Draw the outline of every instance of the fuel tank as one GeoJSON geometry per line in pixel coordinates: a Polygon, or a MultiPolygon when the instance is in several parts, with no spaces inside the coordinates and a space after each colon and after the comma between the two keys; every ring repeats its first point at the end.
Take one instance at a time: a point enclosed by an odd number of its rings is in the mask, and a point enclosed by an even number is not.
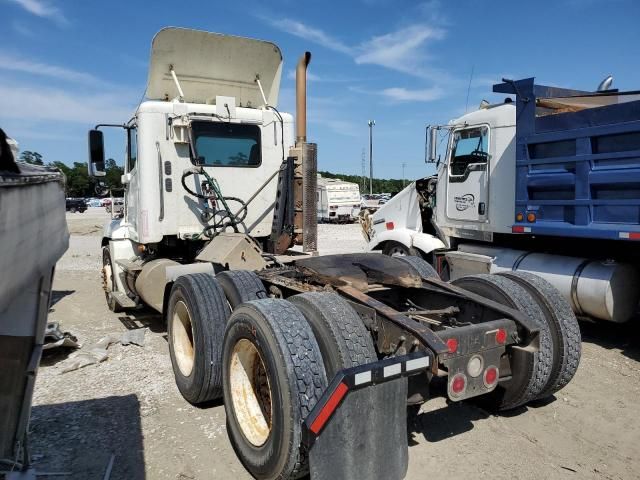
{"type": "Polygon", "coordinates": [[[634,265],[623,263],[524,251],[505,248],[466,244],[458,246],[460,251],[491,257],[489,268],[490,273],[497,273],[503,271],[523,271],[535,274],[543,278],[556,287],[571,304],[576,315],[592,317],[603,320],[619,323],[628,321],[636,311],[640,297],[640,274],[634,265]]]}

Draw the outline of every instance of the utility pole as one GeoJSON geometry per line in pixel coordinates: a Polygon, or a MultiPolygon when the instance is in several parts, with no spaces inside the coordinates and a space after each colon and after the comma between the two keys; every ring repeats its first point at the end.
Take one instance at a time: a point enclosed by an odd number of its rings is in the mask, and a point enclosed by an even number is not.
{"type": "Polygon", "coordinates": [[[369,169],[369,193],[372,194],[373,192],[373,172],[372,149],[372,129],[375,124],[375,120],[368,120],[369,132],[369,164],[370,162],[369,169]]]}
{"type": "Polygon", "coordinates": [[[361,191],[364,192],[366,188],[366,159],[365,148],[362,148],[361,161],[361,191]]]}
{"type": "Polygon", "coordinates": [[[404,161],[402,164],[402,173],[403,185],[403,189],[405,186],[405,170],[406,164],[404,161]]]}

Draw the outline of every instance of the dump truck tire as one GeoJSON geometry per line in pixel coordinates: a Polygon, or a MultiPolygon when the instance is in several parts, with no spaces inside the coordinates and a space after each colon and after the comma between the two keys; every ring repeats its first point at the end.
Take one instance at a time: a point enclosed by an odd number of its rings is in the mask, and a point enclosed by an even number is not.
{"type": "Polygon", "coordinates": [[[269,298],[247,302],[239,306],[231,316],[225,333],[223,352],[223,389],[228,432],[233,448],[246,469],[257,479],[294,479],[308,474],[308,454],[302,443],[302,424],[320,398],[327,385],[327,380],[319,348],[310,326],[300,311],[287,300],[269,298]]]}
{"type": "Polygon", "coordinates": [[[337,371],[378,360],[376,354],[371,335],[358,315],[345,299],[332,292],[308,292],[289,297],[288,301],[294,304],[303,314],[310,325],[319,346],[328,380],[330,381],[337,371]]]}
{"type": "Polygon", "coordinates": [[[198,273],[179,276],[172,287],[167,307],[167,325],[170,355],[177,387],[184,398],[193,405],[220,398],[222,394],[222,349],[224,330],[230,314],[230,310],[222,288],[213,275],[206,273],[198,273]]]}
{"type": "Polygon", "coordinates": [[[581,335],[579,325],[575,315],[569,303],[554,286],[542,278],[534,274],[516,271],[498,274],[516,282],[528,291],[536,301],[544,313],[545,319],[550,329],[551,338],[553,345],[553,364],[548,385],[538,397],[541,399],[549,396],[561,389],[569,383],[577,371],[581,354],[581,335]]]}
{"type": "Polygon", "coordinates": [[[215,275],[224,291],[226,297],[230,304],[233,310],[239,305],[247,301],[260,299],[268,296],[264,285],[257,275],[253,271],[239,270],[233,271],[225,271],[215,275]]]}
{"type": "Polygon", "coordinates": [[[407,247],[403,244],[399,242],[395,241],[387,241],[384,245],[382,252],[383,254],[394,257],[411,256],[419,256],[420,254],[418,250],[412,247],[407,247]]]}
{"type": "Polygon", "coordinates": [[[397,256],[398,260],[402,261],[409,264],[424,278],[434,278],[441,279],[434,267],[421,257],[415,256],[397,256]]]}
{"type": "Polygon", "coordinates": [[[540,341],[539,351],[527,356],[527,363],[522,365],[512,364],[512,368],[519,375],[523,375],[526,381],[518,389],[508,382],[504,385],[499,383],[497,389],[482,397],[478,397],[479,401],[486,404],[489,408],[499,410],[507,410],[519,407],[537,398],[543,391],[547,385],[551,374],[553,358],[552,352],[553,348],[549,327],[545,321],[543,311],[528,291],[513,281],[505,277],[494,275],[480,274],[458,278],[451,283],[465,289],[489,299],[520,311],[529,317],[540,328],[540,341]]]}

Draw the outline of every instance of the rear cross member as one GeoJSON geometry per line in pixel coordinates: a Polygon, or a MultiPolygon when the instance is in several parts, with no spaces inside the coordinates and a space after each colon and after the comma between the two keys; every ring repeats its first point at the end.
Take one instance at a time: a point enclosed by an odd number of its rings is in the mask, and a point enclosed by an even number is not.
{"type": "Polygon", "coordinates": [[[342,370],[336,374],[318,402],[305,420],[303,426],[303,443],[310,448],[313,444],[346,396],[351,392],[400,378],[412,376],[426,371],[434,360],[433,354],[425,351],[418,351],[403,356],[390,358],[342,370]]]}

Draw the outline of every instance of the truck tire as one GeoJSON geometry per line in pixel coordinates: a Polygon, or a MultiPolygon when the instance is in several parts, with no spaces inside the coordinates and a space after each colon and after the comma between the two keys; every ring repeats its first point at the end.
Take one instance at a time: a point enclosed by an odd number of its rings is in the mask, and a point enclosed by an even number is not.
{"type": "Polygon", "coordinates": [[[109,245],[102,247],[102,256],[103,262],[102,273],[103,289],[105,292],[105,297],[108,308],[115,313],[123,312],[123,309],[111,293],[116,291],[116,283],[113,274],[113,263],[110,254],[109,245]]]}
{"type": "Polygon", "coordinates": [[[396,241],[387,241],[384,245],[382,252],[385,256],[386,255],[394,257],[411,256],[420,256],[419,251],[412,247],[408,247],[401,243],[396,241]]]}
{"type": "Polygon", "coordinates": [[[553,357],[552,352],[553,347],[549,328],[544,318],[544,313],[535,300],[527,290],[508,278],[495,275],[479,274],[457,278],[452,284],[522,312],[537,324],[540,329],[540,344],[539,351],[527,356],[527,364],[512,364],[513,369],[524,375],[524,380],[519,388],[517,384],[509,382],[505,385],[499,383],[497,388],[489,394],[478,399],[485,402],[490,408],[501,410],[513,409],[523,405],[537,398],[543,391],[548,384],[552,368],[553,357]]]}
{"type": "Polygon", "coordinates": [[[397,259],[404,262],[409,264],[419,273],[422,278],[432,278],[441,279],[434,267],[421,257],[417,256],[398,256],[397,259]]]}
{"type": "Polygon", "coordinates": [[[247,470],[257,479],[294,479],[308,474],[308,455],[302,444],[302,424],[320,398],[327,385],[326,376],[319,348],[309,325],[300,311],[291,303],[282,299],[270,298],[250,301],[239,306],[231,316],[225,333],[223,352],[223,388],[228,434],[234,450],[247,470]]]}
{"type": "Polygon", "coordinates": [[[239,270],[225,271],[215,275],[221,286],[230,305],[232,310],[242,303],[249,301],[268,297],[265,287],[257,275],[253,271],[239,270]]]}
{"type": "Polygon", "coordinates": [[[222,394],[222,345],[225,326],[231,313],[223,291],[213,275],[206,273],[196,273],[179,276],[172,287],[167,307],[167,326],[170,355],[177,387],[184,398],[193,405],[220,398],[222,394]]]}
{"type": "Polygon", "coordinates": [[[553,364],[549,382],[546,387],[537,398],[544,398],[549,396],[561,389],[569,383],[575,374],[579,364],[581,353],[581,335],[578,322],[570,305],[554,286],[539,276],[526,272],[505,272],[498,274],[516,282],[528,291],[536,301],[544,313],[545,319],[550,329],[551,338],[553,345],[553,364]]]}
{"type": "Polygon", "coordinates": [[[319,346],[329,382],[339,370],[367,363],[378,360],[371,336],[361,319],[345,299],[332,292],[307,292],[287,298],[292,303],[301,311],[310,325],[319,346]]]}

